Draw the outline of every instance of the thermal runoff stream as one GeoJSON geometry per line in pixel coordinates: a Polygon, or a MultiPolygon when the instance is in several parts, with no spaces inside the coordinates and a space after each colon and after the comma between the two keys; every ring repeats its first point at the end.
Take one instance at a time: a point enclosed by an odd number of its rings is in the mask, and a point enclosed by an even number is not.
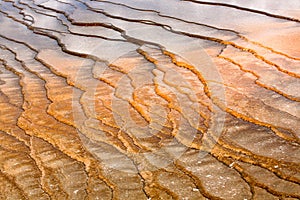
{"type": "Polygon", "coordinates": [[[216,199],[233,200],[296,200],[300,197],[300,0],[254,0],[250,1],[234,0],[106,0],[0,0],[0,200],[34,199],[75,200],[90,199],[119,200],[166,200],[170,199],[187,200],[216,199]]]}

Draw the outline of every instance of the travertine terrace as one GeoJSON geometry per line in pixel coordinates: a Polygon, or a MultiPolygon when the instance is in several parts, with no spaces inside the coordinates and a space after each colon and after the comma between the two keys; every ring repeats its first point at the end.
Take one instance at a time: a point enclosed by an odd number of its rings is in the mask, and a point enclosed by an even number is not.
{"type": "Polygon", "coordinates": [[[126,0],[1,0],[0,8],[0,200],[39,199],[71,200],[96,199],[145,200],[163,199],[197,200],[206,199],[259,200],[278,199],[295,200],[300,198],[300,7],[299,0],[282,1],[260,0],[247,1],[226,0],[126,0]]]}

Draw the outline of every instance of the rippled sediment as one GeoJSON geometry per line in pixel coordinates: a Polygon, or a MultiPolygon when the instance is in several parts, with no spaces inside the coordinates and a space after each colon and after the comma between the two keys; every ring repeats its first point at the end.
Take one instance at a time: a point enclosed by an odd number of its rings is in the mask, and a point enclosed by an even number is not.
{"type": "Polygon", "coordinates": [[[293,1],[288,3],[279,1],[271,5],[254,2],[184,0],[142,1],[36,0],[7,0],[0,2],[0,21],[2,27],[0,31],[0,103],[1,107],[0,124],[0,199],[296,199],[300,198],[300,148],[299,66],[300,62],[299,39],[299,5],[293,1]]]}

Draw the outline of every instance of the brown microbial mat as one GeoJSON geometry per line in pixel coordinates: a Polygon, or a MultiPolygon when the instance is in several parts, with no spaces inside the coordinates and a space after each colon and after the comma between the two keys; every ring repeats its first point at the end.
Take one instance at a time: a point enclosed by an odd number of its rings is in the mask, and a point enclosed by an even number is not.
{"type": "Polygon", "coordinates": [[[234,0],[107,0],[0,0],[0,200],[17,200],[21,199],[88,200],[102,199],[107,200],[166,200],[170,199],[187,200],[216,199],[233,200],[296,200],[300,197],[300,0],[254,0],[250,1],[234,0]]]}

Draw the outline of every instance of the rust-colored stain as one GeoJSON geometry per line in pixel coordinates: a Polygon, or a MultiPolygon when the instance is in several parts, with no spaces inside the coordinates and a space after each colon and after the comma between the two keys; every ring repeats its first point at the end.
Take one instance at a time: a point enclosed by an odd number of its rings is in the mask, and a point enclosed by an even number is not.
{"type": "Polygon", "coordinates": [[[39,199],[75,200],[90,199],[150,200],[159,199],[202,200],[207,199],[257,200],[264,199],[300,199],[300,192],[300,6],[298,0],[270,2],[266,0],[254,0],[250,2],[213,0],[159,0],[98,1],[86,0],[5,0],[0,3],[0,200],[39,199]]]}

